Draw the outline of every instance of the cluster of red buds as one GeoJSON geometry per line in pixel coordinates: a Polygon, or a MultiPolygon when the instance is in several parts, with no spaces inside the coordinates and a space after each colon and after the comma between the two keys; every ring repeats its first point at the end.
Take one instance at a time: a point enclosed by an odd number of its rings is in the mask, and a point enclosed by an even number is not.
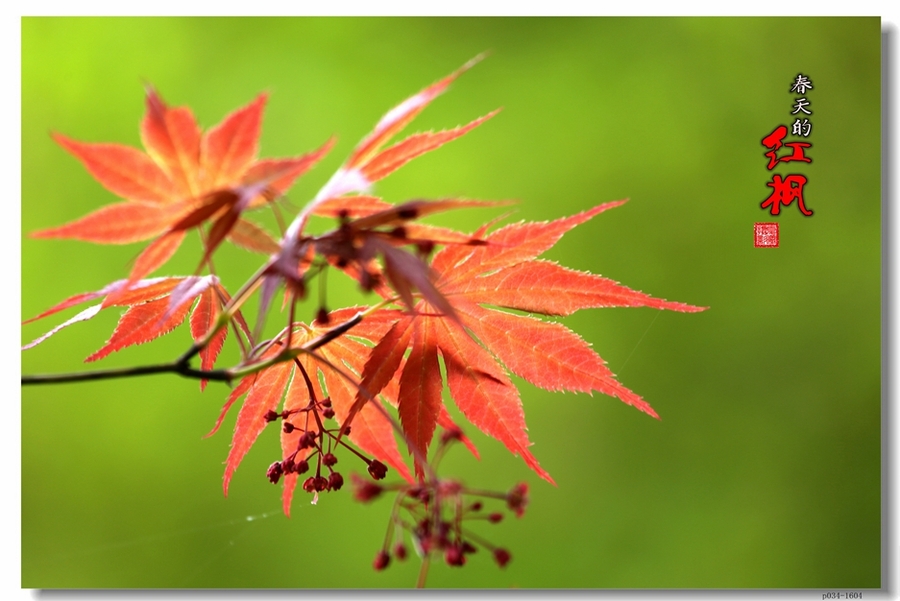
{"type": "Polygon", "coordinates": [[[459,567],[465,565],[468,556],[482,548],[489,551],[498,565],[503,568],[512,559],[509,550],[493,544],[471,531],[470,524],[479,521],[495,524],[503,520],[505,514],[501,511],[488,512],[483,505],[485,500],[500,500],[505,502],[506,508],[521,519],[528,502],[528,486],[524,483],[517,484],[505,492],[492,491],[468,488],[458,481],[438,478],[423,478],[418,484],[398,483],[378,483],[352,473],[353,495],[358,502],[370,502],[386,493],[397,493],[383,546],[376,555],[373,564],[374,569],[383,570],[389,565],[392,558],[402,561],[409,555],[403,540],[408,536],[418,555],[424,559],[440,555],[448,566],[459,567]]]}
{"type": "Polygon", "coordinates": [[[289,434],[299,430],[296,450],[281,461],[273,462],[267,470],[267,478],[274,484],[278,483],[282,475],[294,473],[300,475],[311,471],[310,461],[315,461],[314,475],[308,476],[302,485],[304,491],[314,494],[325,491],[336,491],[341,489],[344,483],[344,477],[333,468],[339,462],[334,452],[339,445],[347,449],[366,463],[369,474],[375,479],[383,479],[387,473],[387,467],[378,460],[367,458],[345,442],[341,437],[350,434],[350,427],[338,428],[325,428],[323,419],[334,419],[334,411],[328,398],[321,401],[311,401],[306,407],[291,411],[285,410],[280,413],[270,410],[264,416],[266,423],[282,419],[282,431],[289,434]],[[301,427],[288,419],[296,415],[305,415],[305,422],[301,427]]]}
{"type": "Polygon", "coordinates": [[[416,485],[400,484],[380,484],[353,474],[354,497],[360,502],[368,502],[387,492],[397,492],[397,498],[383,546],[374,559],[373,566],[376,570],[384,570],[393,558],[402,561],[408,554],[404,541],[403,532],[407,533],[418,554],[423,558],[441,554],[447,565],[457,567],[465,565],[468,556],[483,548],[489,551],[498,565],[503,568],[512,558],[507,549],[494,545],[469,529],[467,525],[479,520],[494,524],[505,519],[501,511],[485,512],[483,501],[471,498],[503,499],[509,509],[518,517],[522,516],[528,500],[528,485],[521,482],[505,493],[501,492],[468,489],[457,481],[441,479],[416,485]]]}

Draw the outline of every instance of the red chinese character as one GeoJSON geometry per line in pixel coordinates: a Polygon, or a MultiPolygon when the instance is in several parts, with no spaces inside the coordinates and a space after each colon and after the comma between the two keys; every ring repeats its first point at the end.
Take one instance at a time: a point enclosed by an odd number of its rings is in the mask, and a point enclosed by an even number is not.
{"type": "Polygon", "coordinates": [[[791,142],[784,145],[793,149],[793,154],[790,156],[780,157],[779,162],[799,161],[811,163],[811,159],[805,156],[803,148],[807,148],[811,147],[812,143],[796,142],[791,142]]]}
{"type": "Polygon", "coordinates": [[[801,161],[811,163],[811,159],[805,156],[803,149],[811,147],[812,143],[798,142],[782,143],[788,131],[786,126],[780,125],[770,134],[761,140],[762,145],[771,150],[763,154],[770,159],[767,167],[770,171],[779,162],[801,161]],[[793,152],[790,156],[786,156],[778,158],[775,153],[783,146],[787,146],[792,148],[793,152]]]}
{"type": "Polygon", "coordinates": [[[761,204],[761,208],[765,209],[771,205],[771,215],[776,215],[780,214],[780,205],[786,206],[792,203],[795,198],[798,202],[799,208],[803,215],[808,216],[812,215],[813,211],[806,209],[803,199],[803,187],[807,182],[807,178],[802,175],[795,174],[789,175],[783,179],[780,175],[774,174],[772,182],[767,183],[767,186],[773,188],[772,194],[765,200],[761,204]]]}
{"type": "Polygon", "coordinates": [[[780,125],[770,134],[762,139],[761,142],[763,146],[771,150],[764,155],[770,158],[768,168],[770,171],[778,161],[776,155],[776,151],[783,146],[782,140],[787,136],[787,127],[783,125],[780,125]]]}

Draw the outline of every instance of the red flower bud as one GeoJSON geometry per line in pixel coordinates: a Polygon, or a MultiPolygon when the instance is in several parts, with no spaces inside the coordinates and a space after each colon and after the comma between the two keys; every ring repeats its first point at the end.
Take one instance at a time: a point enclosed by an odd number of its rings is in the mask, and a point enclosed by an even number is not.
{"type": "Polygon", "coordinates": [[[308,431],[302,434],[298,442],[298,448],[301,449],[312,447],[315,445],[315,440],[316,436],[312,432],[308,431]]]}
{"type": "Polygon", "coordinates": [[[377,460],[372,460],[368,467],[368,471],[371,476],[376,480],[380,480],[385,478],[387,472],[387,468],[384,464],[377,460]]]}
{"type": "Polygon", "coordinates": [[[388,566],[390,562],[390,557],[386,551],[382,550],[376,556],[373,562],[373,568],[378,571],[384,570],[388,566]]]}
{"type": "Polygon", "coordinates": [[[517,517],[521,518],[524,512],[528,502],[528,485],[525,483],[519,483],[512,488],[507,494],[506,499],[508,508],[515,512],[517,517]]]}
{"type": "Polygon", "coordinates": [[[507,550],[500,548],[496,548],[493,553],[495,560],[501,568],[505,567],[507,563],[511,560],[511,554],[507,550]]]}
{"type": "Polygon", "coordinates": [[[466,560],[461,547],[457,545],[450,545],[445,552],[445,560],[448,565],[458,567],[465,565],[466,560]]]}
{"type": "Polygon", "coordinates": [[[353,495],[356,500],[362,502],[368,502],[376,498],[381,494],[383,490],[381,486],[361,477],[354,473],[351,476],[352,483],[354,490],[353,495]]]}
{"type": "Polygon", "coordinates": [[[403,543],[397,543],[394,548],[394,555],[398,560],[402,561],[406,559],[407,555],[407,549],[403,543]]]}
{"type": "Polygon", "coordinates": [[[275,462],[269,466],[266,474],[268,478],[273,484],[277,484],[280,478],[283,473],[283,470],[281,462],[275,462]]]}

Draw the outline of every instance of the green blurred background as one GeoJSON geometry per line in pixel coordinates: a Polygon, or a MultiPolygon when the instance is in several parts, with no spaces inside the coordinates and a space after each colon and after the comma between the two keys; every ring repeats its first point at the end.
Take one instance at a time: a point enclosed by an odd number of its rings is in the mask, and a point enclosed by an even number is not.
{"type": "MultiPolygon", "coordinates": [[[[511,549],[514,560],[502,571],[482,552],[460,570],[434,564],[428,583],[433,587],[858,587],[881,586],[880,383],[880,21],[876,18],[579,19],[207,18],[25,18],[22,22],[22,318],[27,318],[77,292],[93,290],[124,276],[143,245],[115,247],[27,238],[29,232],[70,221],[115,199],[49,138],[54,130],[80,140],[138,145],[144,82],[151,82],[171,105],[189,105],[205,128],[262,91],[270,92],[261,141],[263,157],[305,153],[337,133],[339,144],[288,196],[294,209],[303,205],[388,109],[483,51],[491,53],[420,116],[409,131],[453,127],[502,106],[500,115],[458,141],[414,161],[376,187],[388,201],[445,196],[520,200],[514,219],[548,220],[627,196],[631,202],[571,231],[546,257],[601,274],[651,295],[711,307],[698,315],[625,308],[584,311],[562,320],[590,342],[624,384],[645,397],[663,417],[659,422],[609,397],[544,392],[519,380],[534,453],[559,486],[540,481],[500,444],[473,432],[483,460],[455,450],[444,465],[471,485],[502,490],[523,479],[532,485],[531,503],[524,518],[477,529],[487,539],[511,549]],[[799,72],[811,78],[812,163],[774,171],[807,175],[805,219],[794,204],[780,215],[781,248],[754,249],[753,222],[776,220],[760,208],[770,177],[760,140],[780,124],[792,124],[790,85],[799,72]]],[[[205,439],[228,392],[218,384],[201,394],[193,380],[151,378],[22,389],[22,587],[408,587],[415,583],[416,560],[375,573],[369,566],[383,539],[391,501],[359,506],[345,493],[325,495],[317,507],[299,493],[289,520],[280,513],[280,488],[266,482],[265,467],[278,456],[276,431],[267,431],[242,464],[225,499],[220,484],[235,414],[214,438],[205,439]]],[[[75,371],[110,335],[119,313],[112,309],[22,354],[23,373],[75,371]]],[[[186,348],[190,336],[184,326],[155,344],[117,352],[97,368],[170,360],[186,348]]],[[[228,247],[216,256],[225,283],[234,289],[261,263],[261,257],[228,247]]],[[[473,210],[436,221],[471,230],[500,211],[473,210]]],[[[190,273],[199,245],[192,241],[165,267],[164,274],[190,273]]],[[[328,290],[333,306],[356,299],[353,284],[331,277],[328,290]]],[[[76,313],[72,311],[22,328],[23,344],[76,313]]]]}

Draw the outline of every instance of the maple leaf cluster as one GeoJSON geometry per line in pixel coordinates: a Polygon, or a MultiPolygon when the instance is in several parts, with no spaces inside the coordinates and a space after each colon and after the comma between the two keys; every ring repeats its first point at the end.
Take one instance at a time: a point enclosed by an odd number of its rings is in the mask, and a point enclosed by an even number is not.
{"type": "MultiPolygon", "coordinates": [[[[427,456],[438,427],[478,453],[448,413],[442,394],[445,384],[456,407],[471,424],[503,444],[546,481],[554,482],[531,452],[521,400],[510,373],[544,389],[607,394],[658,418],[650,405],[619,382],[588,344],[564,325],[535,316],[564,316],[585,308],[642,306],[690,313],[703,308],[654,298],[605,278],[538,259],[570,229],[626,201],[607,202],[578,214],[548,222],[520,222],[497,228],[488,223],[471,234],[420,222],[420,218],[454,209],[502,204],[461,199],[413,200],[395,204],[371,195],[372,185],[411,160],[475,129],[498,111],[446,131],[417,133],[389,146],[391,140],[475,61],[390,109],[319,192],[276,237],[245,216],[274,202],[333,147],[333,138],[309,154],[283,159],[258,159],[258,141],[266,98],[263,94],[204,133],[187,107],[169,108],[153,89],[147,89],[146,110],[140,129],[145,152],[120,145],[83,143],[55,134],[56,142],[80,161],[102,186],[123,199],[73,222],[32,234],[40,238],[68,238],[104,244],[123,244],[153,239],[137,258],[128,276],[97,291],[72,296],[28,321],[40,319],[85,302],[103,299],[23,347],[32,348],[67,326],[89,319],[106,307],[127,307],[109,340],[85,361],[96,361],[116,351],[158,338],[189,318],[193,345],[171,370],[187,376],[236,382],[212,431],[216,432],[229,409],[242,398],[224,474],[224,492],[243,458],[269,423],[280,422],[282,455],[266,472],[270,482],[283,482],[283,509],[288,514],[297,483],[310,494],[341,489],[345,478],[336,468],[339,449],[363,460],[372,479],[381,480],[391,467],[412,487],[431,486],[433,494],[442,489],[427,456]],[[295,304],[308,296],[310,283],[329,269],[345,272],[378,299],[372,306],[328,310],[323,304],[311,324],[294,319],[295,304]],[[255,275],[232,294],[219,279],[213,261],[214,253],[226,240],[267,257],[255,275]],[[204,248],[195,274],[150,278],[177,250],[190,230],[196,230],[204,248]],[[288,321],[276,335],[263,340],[263,322],[280,290],[288,321]],[[241,362],[227,370],[214,367],[230,328],[240,348],[241,362]],[[261,307],[258,325],[251,330],[241,312],[242,305],[258,291],[261,307]],[[337,220],[334,229],[318,236],[306,233],[312,215],[337,220]],[[410,454],[412,470],[398,447],[398,436],[410,454]],[[188,362],[199,354],[200,370],[189,370],[188,362]]],[[[461,537],[440,547],[458,563],[464,557],[461,537]]],[[[510,555],[502,549],[494,557],[504,566],[510,555]]]]}

